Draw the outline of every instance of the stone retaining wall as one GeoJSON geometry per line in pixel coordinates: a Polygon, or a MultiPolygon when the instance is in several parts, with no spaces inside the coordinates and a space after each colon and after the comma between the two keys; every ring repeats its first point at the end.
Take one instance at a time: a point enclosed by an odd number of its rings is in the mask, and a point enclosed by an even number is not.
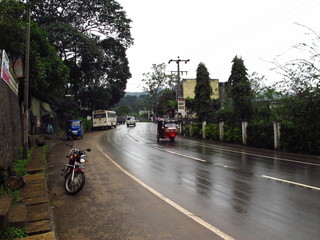
{"type": "Polygon", "coordinates": [[[6,167],[12,164],[12,162],[18,158],[19,149],[22,145],[22,132],[21,109],[19,103],[19,98],[0,77],[0,166],[6,167]]]}

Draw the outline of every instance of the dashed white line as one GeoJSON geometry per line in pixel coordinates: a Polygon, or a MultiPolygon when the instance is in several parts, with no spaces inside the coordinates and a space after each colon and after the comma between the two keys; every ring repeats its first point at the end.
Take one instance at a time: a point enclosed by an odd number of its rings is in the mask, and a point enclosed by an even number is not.
{"type": "Polygon", "coordinates": [[[320,188],[312,186],[299,183],[295,182],[282,179],[269,176],[263,175],[260,177],[269,179],[282,182],[295,185],[303,187],[312,189],[317,190],[319,190],[320,192],[320,188]]]}
{"type": "Polygon", "coordinates": [[[143,182],[123,168],[102,150],[100,146],[98,146],[99,149],[106,158],[110,161],[124,173],[136,182],[148,190],[156,196],[187,216],[196,222],[209,230],[220,237],[225,240],[235,240],[231,236],[225,233],[224,232],[205,221],[179,205],[155,190],[148,185],[143,182]]]}

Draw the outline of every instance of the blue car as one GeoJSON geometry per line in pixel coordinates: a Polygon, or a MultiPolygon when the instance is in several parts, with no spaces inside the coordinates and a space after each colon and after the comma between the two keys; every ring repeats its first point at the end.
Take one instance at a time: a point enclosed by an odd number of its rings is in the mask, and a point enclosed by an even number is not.
{"type": "Polygon", "coordinates": [[[69,120],[67,123],[67,127],[66,131],[67,139],[77,139],[79,136],[82,140],[84,132],[83,126],[81,120],[69,120]]]}

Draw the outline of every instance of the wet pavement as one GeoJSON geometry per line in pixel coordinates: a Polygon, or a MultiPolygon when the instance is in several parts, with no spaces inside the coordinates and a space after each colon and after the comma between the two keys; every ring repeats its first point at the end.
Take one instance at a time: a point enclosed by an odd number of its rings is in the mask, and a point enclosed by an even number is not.
{"type": "Polygon", "coordinates": [[[275,151],[262,150],[226,144],[219,144],[207,141],[200,141],[189,138],[178,137],[174,143],[164,141],[159,143],[155,139],[155,125],[142,123],[135,128],[123,128],[109,133],[105,138],[105,151],[126,170],[148,185],[173,201],[222,231],[237,239],[319,239],[320,235],[319,225],[320,207],[318,200],[320,196],[320,162],[318,157],[287,154],[275,151]]]}
{"type": "Polygon", "coordinates": [[[74,196],[66,195],[63,189],[63,179],[60,175],[60,170],[66,162],[65,155],[69,150],[63,141],[56,144],[48,153],[48,188],[54,215],[56,232],[59,239],[249,239],[320,239],[320,231],[318,227],[320,223],[319,181],[320,167],[319,158],[315,157],[281,153],[276,151],[260,150],[239,146],[202,141],[178,136],[175,142],[157,142],[155,132],[156,125],[149,123],[137,123],[136,127],[119,126],[115,129],[87,133],[83,140],[74,141],[77,147],[83,148],[92,147],[92,152],[88,153],[89,161],[86,165],[87,181],[82,191],[74,196]]]}

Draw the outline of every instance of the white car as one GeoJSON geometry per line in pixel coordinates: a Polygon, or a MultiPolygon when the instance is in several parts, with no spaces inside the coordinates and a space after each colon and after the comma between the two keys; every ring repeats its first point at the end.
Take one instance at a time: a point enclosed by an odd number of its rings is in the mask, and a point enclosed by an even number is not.
{"type": "Polygon", "coordinates": [[[131,126],[129,125],[136,126],[136,121],[134,117],[132,116],[127,116],[126,121],[127,127],[131,126]]]}

